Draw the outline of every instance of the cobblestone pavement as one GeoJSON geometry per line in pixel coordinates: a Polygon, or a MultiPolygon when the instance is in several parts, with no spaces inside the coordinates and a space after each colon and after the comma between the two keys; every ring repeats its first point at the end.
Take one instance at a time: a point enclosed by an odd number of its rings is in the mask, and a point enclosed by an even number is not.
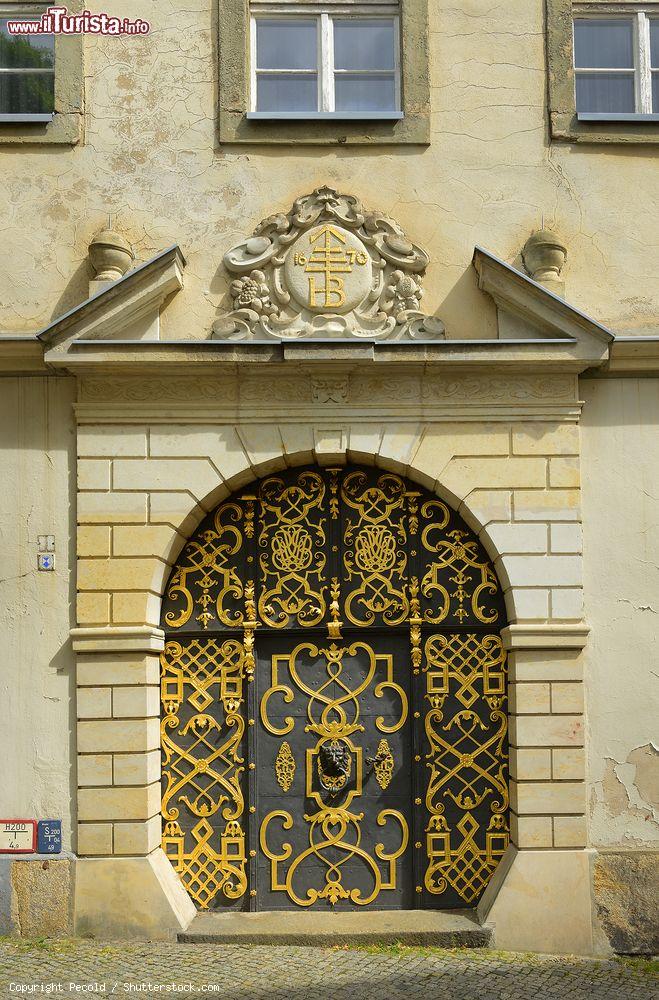
{"type": "Polygon", "coordinates": [[[389,947],[320,949],[316,948],[144,943],[135,944],[76,941],[43,941],[31,943],[0,938],[0,994],[3,998],[38,995],[93,996],[98,994],[144,996],[205,994],[233,1000],[276,998],[284,1000],[501,1000],[650,1000],[659,997],[657,965],[638,960],[600,961],[482,951],[389,947]]]}

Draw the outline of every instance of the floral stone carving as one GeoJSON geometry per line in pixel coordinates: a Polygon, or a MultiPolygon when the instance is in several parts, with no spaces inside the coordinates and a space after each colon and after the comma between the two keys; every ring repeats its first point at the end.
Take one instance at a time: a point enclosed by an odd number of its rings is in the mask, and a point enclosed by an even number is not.
{"type": "Polygon", "coordinates": [[[262,220],[252,236],[226,253],[222,262],[233,277],[230,288],[234,308],[217,319],[213,326],[213,338],[237,341],[278,341],[302,339],[333,340],[419,341],[444,339],[444,325],[439,319],[423,314],[420,305],[423,292],[421,280],[429,261],[426,251],[409,241],[401,227],[386,215],[365,211],[357,199],[324,186],[296,200],[288,214],[277,214],[262,220]]]}

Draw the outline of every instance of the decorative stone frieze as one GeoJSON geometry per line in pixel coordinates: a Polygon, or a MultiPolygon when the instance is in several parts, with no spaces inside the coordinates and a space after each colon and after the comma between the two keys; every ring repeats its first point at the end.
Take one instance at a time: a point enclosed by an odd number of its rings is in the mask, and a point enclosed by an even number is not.
{"type": "Polygon", "coordinates": [[[435,340],[444,338],[443,322],[421,312],[422,278],[430,259],[425,251],[410,241],[396,221],[381,213],[367,212],[356,198],[323,186],[296,200],[288,213],[269,216],[256,227],[252,236],[227,252],[223,260],[227,271],[234,276],[230,286],[234,309],[218,318],[213,327],[214,339],[255,341],[308,339],[335,340],[435,340]]]}

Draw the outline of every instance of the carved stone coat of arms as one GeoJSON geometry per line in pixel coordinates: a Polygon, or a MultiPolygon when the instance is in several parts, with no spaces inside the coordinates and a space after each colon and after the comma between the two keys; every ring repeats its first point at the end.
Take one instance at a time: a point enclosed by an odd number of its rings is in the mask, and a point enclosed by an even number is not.
{"type": "Polygon", "coordinates": [[[289,213],[270,216],[257,226],[252,236],[227,252],[222,261],[233,278],[230,288],[234,309],[220,316],[213,325],[213,338],[233,341],[312,340],[420,341],[444,339],[444,327],[440,320],[421,312],[422,279],[429,261],[427,253],[408,239],[400,226],[391,218],[376,212],[366,212],[356,198],[323,186],[296,200],[289,213]]]}

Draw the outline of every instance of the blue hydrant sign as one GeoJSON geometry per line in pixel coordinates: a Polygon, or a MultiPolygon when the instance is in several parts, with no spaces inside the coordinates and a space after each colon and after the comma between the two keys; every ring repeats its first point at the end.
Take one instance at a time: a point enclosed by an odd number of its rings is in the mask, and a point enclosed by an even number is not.
{"type": "Polygon", "coordinates": [[[62,839],[61,820],[40,820],[38,823],[38,852],[45,854],[57,854],[61,853],[62,847],[62,839]]]}

